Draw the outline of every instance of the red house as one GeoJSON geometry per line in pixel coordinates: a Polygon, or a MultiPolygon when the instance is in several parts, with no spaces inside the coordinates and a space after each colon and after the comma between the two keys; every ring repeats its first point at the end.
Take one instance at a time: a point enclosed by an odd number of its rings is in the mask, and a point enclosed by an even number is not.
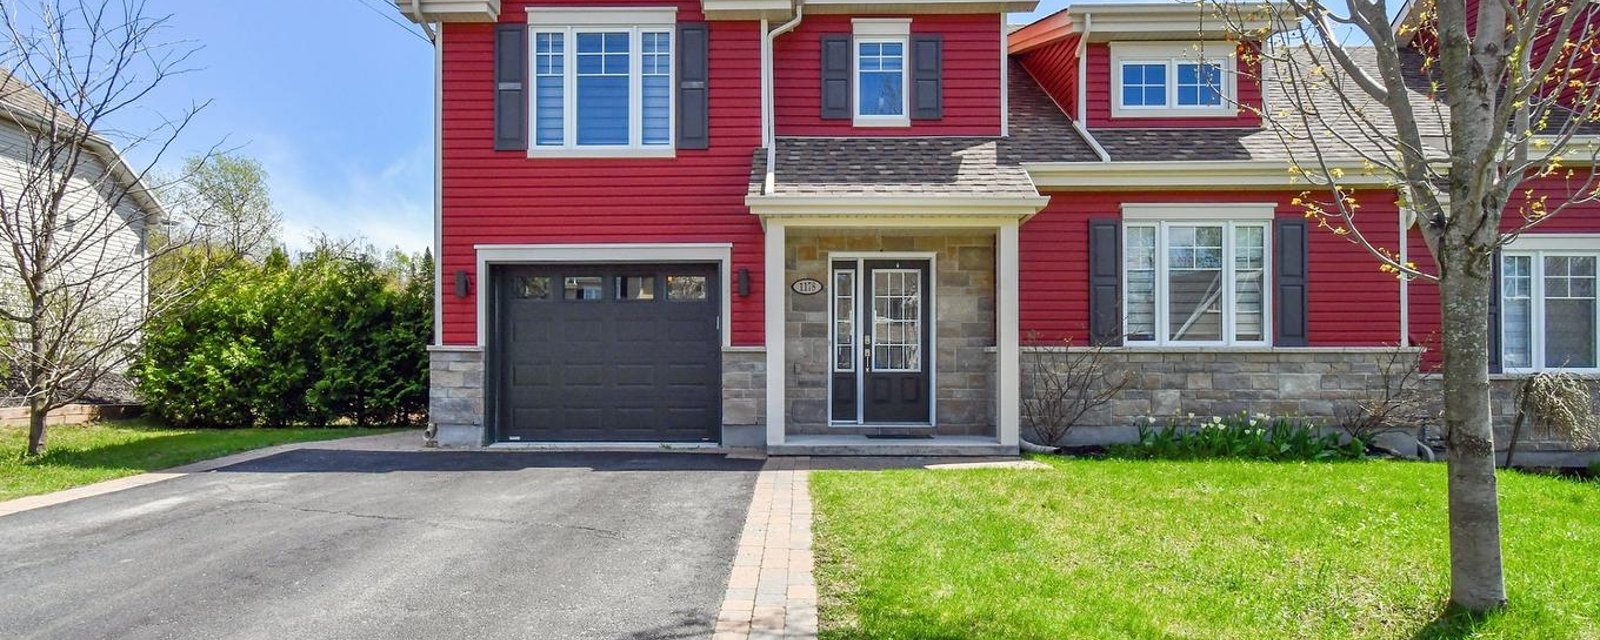
{"type": "MultiPolygon", "coordinates": [[[[1438,323],[1430,287],[1383,273],[1363,248],[1307,223],[1300,199],[1309,189],[1286,169],[1293,153],[1256,113],[1279,104],[1251,61],[1257,42],[1231,40],[1189,4],[1086,5],[1013,29],[1005,13],[1032,10],[1038,0],[397,0],[408,18],[438,27],[439,287],[431,411],[441,441],[453,444],[642,442],[764,447],[769,453],[1016,453],[1025,371],[1065,343],[1111,342],[1115,361],[1135,374],[1128,390],[1073,435],[1092,442],[1125,439],[1150,418],[1256,412],[1332,420],[1376,385],[1393,348],[1425,346],[1438,323]]],[[[1499,356],[1509,374],[1556,366],[1596,371],[1595,263],[1600,257],[1600,210],[1590,206],[1523,237],[1504,256],[1499,356]]],[[[1425,256],[1390,186],[1353,179],[1373,242],[1425,256]]]]}

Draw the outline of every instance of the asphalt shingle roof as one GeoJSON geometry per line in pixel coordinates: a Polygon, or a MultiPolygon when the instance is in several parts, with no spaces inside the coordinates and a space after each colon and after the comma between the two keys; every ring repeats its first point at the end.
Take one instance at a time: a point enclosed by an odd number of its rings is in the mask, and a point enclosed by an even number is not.
{"type": "MultiPolygon", "coordinates": [[[[1038,193],[1019,163],[1031,161],[1098,161],[1093,149],[1077,134],[1071,123],[1015,61],[1010,68],[1010,137],[779,137],[776,142],[775,196],[1034,196],[1038,193]]],[[[759,194],[764,180],[766,151],[759,148],[753,156],[749,193],[759,194]]]]}

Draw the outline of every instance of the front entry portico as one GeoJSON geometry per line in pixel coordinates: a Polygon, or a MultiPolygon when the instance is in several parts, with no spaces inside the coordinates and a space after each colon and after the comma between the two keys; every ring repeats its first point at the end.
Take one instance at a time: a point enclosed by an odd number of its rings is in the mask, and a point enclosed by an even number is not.
{"type": "Polygon", "coordinates": [[[1017,232],[1021,214],[1000,215],[763,215],[766,230],[767,442],[769,454],[1016,454],[1019,424],[1019,388],[1017,292],[1017,232]],[[825,284],[817,294],[806,295],[790,287],[798,280],[816,280],[825,284]]]}

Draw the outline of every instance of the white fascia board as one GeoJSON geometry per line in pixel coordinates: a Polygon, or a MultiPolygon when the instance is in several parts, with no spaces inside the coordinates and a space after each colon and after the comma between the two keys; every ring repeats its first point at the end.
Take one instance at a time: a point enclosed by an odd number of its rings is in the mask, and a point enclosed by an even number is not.
{"type": "Polygon", "coordinates": [[[395,0],[395,4],[403,16],[415,23],[467,22],[494,22],[498,19],[501,8],[501,0],[395,0]]]}
{"type": "MultiPolygon", "coordinates": [[[[975,220],[991,220],[983,226],[992,225],[994,219],[1024,219],[1032,216],[1048,204],[1049,196],[977,197],[945,197],[937,196],[897,197],[764,196],[750,195],[744,200],[752,213],[763,218],[824,218],[833,223],[846,224],[845,220],[854,219],[866,224],[885,223],[902,226],[898,221],[915,224],[935,224],[946,227],[952,220],[962,225],[975,220]]],[[[789,224],[802,224],[797,219],[789,224]]]]}
{"type": "Polygon", "coordinates": [[[886,13],[933,14],[1024,13],[1033,11],[1038,5],[1038,0],[818,0],[805,0],[806,13],[823,14],[882,14],[886,13]]]}
{"type": "Polygon", "coordinates": [[[1281,18],[1288,9],[1263,3],[1234,6],[1238,13],[1228,20],[1217,14],[1216,8],[1204,3],[1155,3],[1133,4],[1088,4],[1071,12],[1075,16],[1094,16],[1094,33],[1089,37],[1096,42],[1107,42],[1115,40],[1180,39],[1217,39],[1229,35],[1231,22],[1244,34],[1275,33],[1288,27],[1281,18]]]}
{"type": "Polygon", "coordinates": [[[782,22],[793,16],[794,8],[790,0],[702,0],[702,12],[707,20],[725,20],[730,21],[759,20],[764,19],[782,22]]]}
{"type": "Polygon", "coordinates": [[[526,9],[529,26],[544,27],[664,25],[670,25],[676,22],[677,6],[645,7],[565,7],[533,6],[526,9]]]}
{"type": "MultiPolygon", "coordinates": [[[[1289,164],[1282,161],[1219,161],[1213,162],[1152,161],[1148,162],[1132,162],[1022,163],[1023,167],[1040,191],[1086,189],[1113,190],[1144,189],[1154,187],[1193,189],[1296,187],[1313,187],[1320,186],[1290,172],[1289,164]]],[[[1329,167],[1343,169],[1346,173],[1339,183],[1346,186],[1394,186],[1393,178],[1387,175],[1366,173],[1359,163],[1329,167]]]]}

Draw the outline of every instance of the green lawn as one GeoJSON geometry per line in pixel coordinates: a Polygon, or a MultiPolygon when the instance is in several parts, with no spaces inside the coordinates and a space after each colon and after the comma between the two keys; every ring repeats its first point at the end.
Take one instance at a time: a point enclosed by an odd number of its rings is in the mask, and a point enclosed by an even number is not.
{"type": "Polygon", "coordinates": [[[206,430],[169,428],[140,421],[125,421],[76,426],[51,426],[47,432],[47,453],[39,459],[23,462],[20,457],[26,443],[26,429],[19,427],[0,427],[0,500],[49,492],[279,444],[340,438],[381,433],[386,430],[344,428],[256,429],[206,430]]]}
{"type": "Polygon", "coordinates": [[[1600,483],[1508,473],[1500,480],[1510,608],[1481,621],[1442,615],[1448,591],[1444,464],[1381,462],[1326,464],[1050,460],[1050,470],[967,470],[819,471],[812,474],[821,623],[824,639],[861,638],[1600,638],[1600,483]]]}

